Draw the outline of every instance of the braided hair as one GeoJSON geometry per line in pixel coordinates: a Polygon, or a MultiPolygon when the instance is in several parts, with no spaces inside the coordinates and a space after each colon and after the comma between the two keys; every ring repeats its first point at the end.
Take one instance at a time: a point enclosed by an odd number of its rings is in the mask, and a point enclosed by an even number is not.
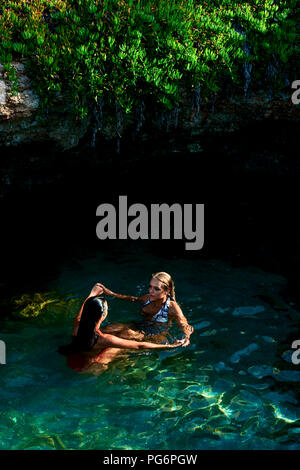
{"type": "Polygon", "coordinates": [[[175,301],[175,287],[174,282],[169,274],[165,272],[158,272],[154,274],[152,274],[152,278],[154,278],[160,281],[164,286],[165,290],[169,290],[170,299],[175,301]]]}

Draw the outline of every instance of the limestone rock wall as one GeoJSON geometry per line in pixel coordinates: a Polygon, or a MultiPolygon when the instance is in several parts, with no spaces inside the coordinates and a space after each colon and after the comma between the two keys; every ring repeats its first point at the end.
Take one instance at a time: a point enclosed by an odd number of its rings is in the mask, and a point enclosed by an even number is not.
{"type": "MultiPolygon", "coordinates": [[[[4,68],[0,64],[0,146],[15,146],[19,144],[50,141],[56,144],[62,150],[76,146],[89,129],[90,123],[88,119],[83,122],[75,120],[65,103],[62,96],[58,96],[55,110],[50,112],[42,119],[37,116],[39,100],[33,91],[30,80],[26,74],[25,61],[13,62],[19,81],[19,93],[14,96],[11,91],[11,84],[6,77],[4,68]]],[[[173,113],[166,113],[158,118],[152,115],[151,119],[157,127],[168,131],[174,128],[184,131],[189,130],[197,148],[197,136],[207,133],[226,133],[235,131],[253,121],[273,120],[300,121],[300,105],[294,105],[291,100],[292,90],[273,99],[266,96],[266,91],[257,92],[248,98],[237,96],[226,99],[218,100],[213,104],[201,104],[200,111],[196,106],[191,95],[183,91],[182,96],[182,101],[175,118],[173,113]]],[[[110,118],[100,131],[108,139],[117,137],[118,132],[118,123],[114,124],[114,117],[110,118]]],[[[123,121],[123,131],[133,121],[126,117],[123,121]]],[[[145,134],[145,138],[152,137],[145,134]]]]}
{"type": "Polygon", "coordinates": [[[57,104],[54,111],[41,118],[37,113],[39,103],[39,99],[34,92],[32,88],[31,82],[26,73],[24,62],[13,62],[19,81],[19,91],[15,96],[12,92],[12,86],[5,73],[4,67],[0,64],[0,146],[12,146],[16,145],[36,142],[51,141],[55,142],[59,148],[64,149],[70,148],[76,146],[82,136],[86,133],[89,124],[88,121],[82,123],[75,120],[64,104],[62,97],[58,97],[57,104]]]}

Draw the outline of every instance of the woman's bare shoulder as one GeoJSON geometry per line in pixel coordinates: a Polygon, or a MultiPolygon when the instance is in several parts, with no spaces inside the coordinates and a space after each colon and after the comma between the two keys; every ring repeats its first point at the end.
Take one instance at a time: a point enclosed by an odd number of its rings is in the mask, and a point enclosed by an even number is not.
{"type": "Polygon", "coordinates": [[[169,313],[171,314],[175,314],[175,315],[181,312],[182,312],[182,311],[178,303],[174,300],[170,300],[169,309],[169,313]]]}
{"type": "Polygon", "coordinates": [[[150,296],[150,294],[145,294],[143,295],[139,297],[138,296],[138,301],[142,302],[140,303],[145,303],[149,300],[150,296]]]}

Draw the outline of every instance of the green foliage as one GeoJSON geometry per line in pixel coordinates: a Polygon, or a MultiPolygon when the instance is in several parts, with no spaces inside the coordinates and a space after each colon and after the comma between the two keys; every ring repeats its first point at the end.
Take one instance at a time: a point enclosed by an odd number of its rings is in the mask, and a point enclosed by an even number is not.
{"type": "Polygon", "coordinates": [[[34,87],[40,98],[43,107],[50,107],[54,102],[59,91],[72,106],[76,115],[84,119],[94,108],[100,96],[109,108],[118,105],[127,114],[143,99],[147,98],[158,103],[165,109],[172,109],[179,101],[181,88],[192,89],[200,84],[202,98],[207,100],[221,89],[225,80],[243,91],[243,63],[250,62],[253,67],[253,80],[264,80],[267,64],[277,65],[277,73],[272,78],[272,86],[277,88],[283,85],[283,69],[290,66],[297,69],[299,61],[298,30],[299,0],[251,0],[244,2],[229,0],[214,0],[210,1],[182,0],[54,0],[16,1],[2,0],[0,8],[0,61],[17,90],[17,81],[15,71],[11,64],[14,59],[25,58],[34,87]]]}

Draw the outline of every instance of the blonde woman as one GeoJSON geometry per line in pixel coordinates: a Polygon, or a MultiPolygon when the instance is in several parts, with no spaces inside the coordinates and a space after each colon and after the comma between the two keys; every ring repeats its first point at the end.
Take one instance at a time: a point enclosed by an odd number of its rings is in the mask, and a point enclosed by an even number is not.
{"type": "MultiPolygon", "coordinates": [[[[149,292],[139,297],[121,294],[113,292],[102,284],[98,283],[93,287],[93,291],[117,298],[142,303],[141,313],[143,317],[143,321],[136,323],[116,323],[109,325],[102,330],[108,333],[113,334],[126,339],[135,339],[141,341],[146,337],[151,337],[151,341],[160,342],[165,341],[168,334],[168,328],[174,319],[180,329],[184,333],[184,337],[180,342],[181,346],[188,346],[190,343],[190,337],[193,331],[182,311],[175,299],[175,290],[174,283],[171,276],[165,272],[158,272],[152,275],[149,286],[149,292]]],[[[76,325],[80,320],[80,311],[75,320],[73,334],[76,330],[76,325]]]]}

